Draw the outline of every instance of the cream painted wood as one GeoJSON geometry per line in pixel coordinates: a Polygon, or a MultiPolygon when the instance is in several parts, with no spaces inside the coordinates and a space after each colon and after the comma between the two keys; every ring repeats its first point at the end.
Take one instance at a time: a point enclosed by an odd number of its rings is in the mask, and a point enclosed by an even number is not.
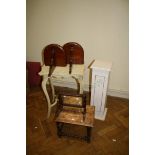
{"type": "Polygon", "coordinates": [[[72,72],[73,73],[69,74],[69,65],[68,65],[64,67],[57,67],[59,66],[55,67],[55,68],[51,76],[52,77],[48,77],[49,70],[49,66],[47,66],[43,65],[41,71],[40,70],[39,75],[43,77],[42,84],[42,88],[47,100],[48,107],[48,111],[47,118],[49,118],[50,117],[51,109],[57,102],[58,100],[55,94],[55,91],[53,83],[53,79],[56,78],[61,80],[62,79],[68,78],[67,79],[71,78],[75,79],[75,80],[77,83],[79,87],[79,93],[82,94],[83,92],[83,82],[84,78],[83,80],[84,70],[84,65],[72,65],[72,72]],[[52,91],[52,101],[51,101],[46,87],[48,80],[49,80],[52,91]]]}
{"type": "Polygon", "coordinates": [[[48,105],[48,109],[47,118],[49,118],[50,117],[51,109],[55,104],[56,106],[57,100],[57,99],[55,95],[54,88],[51,81],[50,84],[51,82],[52,94],[52,105],[50,99],[50,98],[48,94],[48,92],[46,86],[48,80],[50,79],[51,80],[49,77],[45,77],[42,82],[42,88],[46,97],[48,105]]]}
{"type": "Polygon", "coordinates": [[[106,115],[107,111],[106,104],[107,91],[109,76],[111,70],[112,64],[111,62],[105,62],[97,60],[96,59],[90,67],[92,70],[92,78],[91,95],[91,105],[94,105],[95,107],[95,118],[101,120],[105,120],[106,115]]]}

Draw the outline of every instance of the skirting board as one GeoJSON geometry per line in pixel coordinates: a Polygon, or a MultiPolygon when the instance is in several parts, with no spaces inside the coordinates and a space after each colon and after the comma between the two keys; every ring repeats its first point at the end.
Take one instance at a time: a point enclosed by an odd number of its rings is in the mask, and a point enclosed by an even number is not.
{"type": "MultiPolygon", "coordinates": [[[[107,94],[107,95],[112,96],[118,97],[125,98],[129,99],[129,92],[127,91],[118,90],[112,89],[108,89],[107,94]]],[[[70,82],[62,80],[63,81],[57,80],[53,80],[54,85],[57,86],[63,87],[67,87],[75,89],[77,89],[77,85],[76,82],[70,82]]],[[[91,85],[85,84],[84,85],[84,91],[90,91],[91,85]]]]}

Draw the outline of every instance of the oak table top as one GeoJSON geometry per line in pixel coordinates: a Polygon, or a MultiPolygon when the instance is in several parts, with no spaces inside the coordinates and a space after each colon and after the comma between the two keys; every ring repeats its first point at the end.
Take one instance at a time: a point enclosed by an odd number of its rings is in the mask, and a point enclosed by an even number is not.
{"type": "Polygon", "coordinates": [[[89,127],[93,127],[94,122],[94,118],[95,106],[93,106],[87,105],[86,108],[86,115],[84,120],[83,118],[83,114],[81,112],[69,111],[65,110],[60,112],[58,117],[56,118],[56,122],[66,123],[78,125],[89,127]]]}

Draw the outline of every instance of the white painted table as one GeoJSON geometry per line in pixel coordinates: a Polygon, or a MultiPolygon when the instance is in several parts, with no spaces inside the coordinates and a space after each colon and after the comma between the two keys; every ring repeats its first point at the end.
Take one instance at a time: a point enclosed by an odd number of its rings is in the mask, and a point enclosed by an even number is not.
{"type": "Polygon", "coordinates": [[[95,107],[95,118],[101,120],[105,120],[106,115],[107,111],[106,104],[107,91],[109,76],[109,74],[111,70],[112,64],[111,62],[107,62],[103,61],[95,60],[91,66],[90,67],[92,70],[92,75],[91,92],[91,105],[94,105],[95,107]]]}
{"type": "Polygon", "coordinates": [[[56,78],[62,80],[60,79],[65,79],[74,78],[77,83],[79,87],[79,93],[82,94],[83,92],[83,82],[84,68],[84,64],[79,64],[81,65],[75,64],[73,64],[72,67],[72,72],[73,73],[69,74],[69,65],[62,67],[56,66],[51,76],[52,77],[48,77],[49,71],[49,66],[47,66],[43,65],[40,72],[39,71],[39,75],[43,77],[42,84],[42,88],[47,100],[48,106],[48,111],[47,118],[49,118],[50,117],[51,109],[56,104],[58,100],[56,94],[55,96],[55,92],[53,84],[53,79],[56,78]],[[52,102],[50,99],[46,86],[48,79],[49,81],[51,86],[52,92],[52,102]]]}

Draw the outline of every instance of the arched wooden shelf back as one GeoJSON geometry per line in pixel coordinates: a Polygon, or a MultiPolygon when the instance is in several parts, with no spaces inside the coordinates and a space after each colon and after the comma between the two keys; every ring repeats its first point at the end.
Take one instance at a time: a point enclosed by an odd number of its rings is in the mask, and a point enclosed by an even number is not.
{"type": "Polygon", "coordinates": [[[59,66],[66,66],[67,62],[66,64],[66,56],[64,50],[60,45],[56,44],[49,44],[51,45],[47,45],[44,50],[44,64],[47,66],[52,66],[50,65],[59,66]],[[53,64],[51,64],[52,57],[54,60],[53,64]]]}
{"type": "Polygon", "coordinates": [[[70,62],[71,59],[73,65],[74,64],[84,64],[84,51],[81,45],[75,42],[69,42],[63,45],[64,52],[65,50],[67,64],[71,63],[70,62]]]}

